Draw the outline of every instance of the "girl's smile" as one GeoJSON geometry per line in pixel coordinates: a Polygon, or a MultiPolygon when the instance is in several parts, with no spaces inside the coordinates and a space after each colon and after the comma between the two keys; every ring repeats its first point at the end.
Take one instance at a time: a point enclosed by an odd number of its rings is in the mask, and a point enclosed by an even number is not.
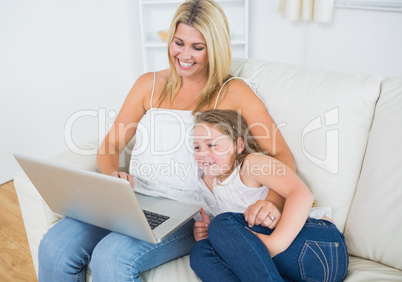
{"type": "Polygon", "coordinates": [[[199,167],[204,170],[204,175],[211,177],[218,177],[227,174],[233,168],[235,152],[235,145],[229,136],[225,135],[215,128],[205,123],[195,125],[193,136],[194,134],[194,147],[195,159],[199,167]]]}

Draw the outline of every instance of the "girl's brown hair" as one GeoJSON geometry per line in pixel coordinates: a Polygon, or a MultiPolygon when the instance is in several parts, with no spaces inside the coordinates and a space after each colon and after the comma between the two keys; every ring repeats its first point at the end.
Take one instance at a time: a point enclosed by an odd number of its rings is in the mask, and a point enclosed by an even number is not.
{"type": "Polygon", "coordinates": [[[198,114],[195,117],[195,125],[203,123],[206,123],[220,131],[223,135],[228,135],[235,144],[237,144],[238,139],[241,138],[244,144],[244,150],[240,153],[235,156],[233,165],[227,174],[230,174],[238,165],[242,165],[246,156],[252,153],[262,153],[268,155],[268,152],[264,151],[261,147],[256,141],[251,134],[247,124],[242,115],[232,110],[209,110],[198,114]]]}

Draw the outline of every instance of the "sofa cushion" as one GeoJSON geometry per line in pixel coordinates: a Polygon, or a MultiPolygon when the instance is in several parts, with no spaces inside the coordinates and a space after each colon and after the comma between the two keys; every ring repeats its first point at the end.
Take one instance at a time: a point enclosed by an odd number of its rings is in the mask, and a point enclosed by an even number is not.
{"type": "Polygon", "coordinates": [[[232,74],[252,79],[258,83],[257,92],[262,96],[269,112],[275,121],[290,148],[296,164],[298,174],[312,190],[319,205],[332,207],[333,218],[339,229],[343,231],[344,226],[360,173],[361,165],[367,142],[368,134],[372,121],[376,101],[380,92],[381,77],[368,75],[352,75],[330,71],[316,70],[285,64],[251,60],[236,59],[232,68],[232,74]]]}
{"type": "Polygon", "coordinates": [[[348,271],[344,282],[363,281],[367,282],[371,281],[373,282],[384,281],[402,281],[402,271],[394,268],[389,267],[380,263],[356,257],[350,256],[349,259],[350,261],[348,271]]]}
{"type": "Polygon", "coordinates": [[[401,128],[402,120],[402,79],[386,79],[382,86],[382,93],[376,108],[375,117],[370,134],[369,140],[356,195],[353,202],[347,222],[345,233],[350,254],[377,261],[402,270],[402,203],[402,132],[401,128]]]}

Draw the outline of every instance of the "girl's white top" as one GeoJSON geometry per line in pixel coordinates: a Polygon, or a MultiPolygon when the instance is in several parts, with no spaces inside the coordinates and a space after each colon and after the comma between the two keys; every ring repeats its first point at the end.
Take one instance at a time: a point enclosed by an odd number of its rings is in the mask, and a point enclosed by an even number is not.
{"type": "MultiPolygon", "coordinates": [[[[240,174],[240,166],[238,166],[231,174],[228,178],[221,182],[215,178],[213,184],[213,194],[208,188],[202,179],[202,174],[199,174],[198,181],[199,186],[202,191],[202,196],[205,199],[204,208],[209,217],[213,217],[224,212],[236,212],[243,213],[250,205],[255,203],[256,201],[265,199],[268,193],[269,189],[268,187],[264,186],[258,188],[248,187],[241,181],[240,174]]],[[[321,219],[324,215],[331,219],[331,209],[328,207],[313,207],[310,213],[310,217],[320,219],[321,219]]]]}

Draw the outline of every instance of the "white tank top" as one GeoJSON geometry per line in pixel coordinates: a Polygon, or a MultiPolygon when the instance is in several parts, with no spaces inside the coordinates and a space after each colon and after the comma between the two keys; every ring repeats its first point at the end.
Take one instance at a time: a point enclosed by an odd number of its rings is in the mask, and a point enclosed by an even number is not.
{"type": "MultiPolygon", "coordinates": [[[[257,188],[245,186],[240,177],[240,170],[241,166],[238,166],[230,175],[229,177],[222,182],[219,182],[215,177],[213,183],[213,194],[208,188],[202,179],[202,173],[199,174],[198,179],[198,185],[203,191],[202,196],[204,199],[202,204],[209,217],[213,217],[224,212],[233,212],[244,213],[246,209],[257,201],[265,199],[268,193],[269,189],[268,187],[264,186],[257,188]]],[[[320,220],[324,215],[331,219],[331,207],[313,207],[310,212],[309,216],[320,220]]]]}
{"type": "MultiPolygon", "coordinates": [[[[165,109],[152,107],[152,103],[155,87],[156,74],[154,72],[154,82],[150,102],[150,108],[141,119],[138,124],[136,135],[136,141],[131,156],[129,172],[134,178],[135,186],[135,190],[141,193],[154,196],[161,196],[189,203],[202,204],[203,200],[199,192],[197,180],[198,168],[193,155],[193,142],[192,138],[194,125],[194,117],[191,111],[165,109]]],[[[215,104],[214,109],[216,108],[221,91],[225,84],[236,77],[234,77],[225,82],[218,94],[215,104]]],[[[255,84],[240,77],[255,92],[255,84]]]]}

